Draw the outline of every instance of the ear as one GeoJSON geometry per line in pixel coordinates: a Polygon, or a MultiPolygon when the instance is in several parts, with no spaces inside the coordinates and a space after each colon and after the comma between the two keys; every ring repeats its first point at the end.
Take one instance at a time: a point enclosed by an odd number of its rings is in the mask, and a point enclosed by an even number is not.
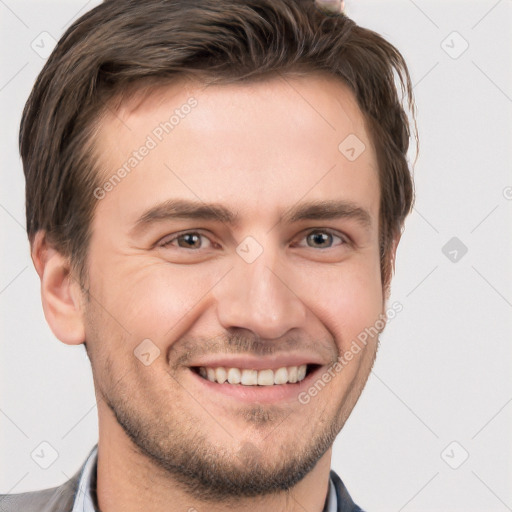
{"type": "Polygon", "coordinates": [[[392,278],[395,272],[395,264],[396,254],[399,242],[401,238],[401,232],[394,236],[391,249],[389,253],[389,260],[385,264],[385,272],[384,295],[384,304],[389,300],[391,292],[391,284],[392,278]]]}
{"type": "Polygon", "coordinates": [[[401,238],[402,233],[400,232],[394,237],[393,242],[392,248],[390,256],[391,261],[392,275],[395,273],[395,264],[397,248],[401,238]]]}
{"type": "Polygon", "coordinates": [[[48,243],[44,231],[37,231],[32,244],[31,257],[41,281],[41,293],[43,310],[47,321],[52,331],[59,340],[70,345],[79,345],[85,341],[85,332],[82,315],[81,305],[81,291],[79,283],[71,276],[71,268],[68,258],[66,258],[48,243]]]}

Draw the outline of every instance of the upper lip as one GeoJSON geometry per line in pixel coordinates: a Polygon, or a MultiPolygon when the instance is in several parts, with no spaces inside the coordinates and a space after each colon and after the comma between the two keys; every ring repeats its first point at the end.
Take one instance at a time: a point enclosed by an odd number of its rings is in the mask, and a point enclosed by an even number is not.
{"type": "Polygon", "coordinates": [[[309,365],[320,365],[324,364],[317,356],[311,355],[292,354],[288,355],[282,355],[271,357],[225,356],[219,356],[201,359],[188,366],[193,367],[210,367],[214,368],[219,367],[260,370],[269,369],[277,370],[282,367],[299,366],[304,364],[309,365]]]}

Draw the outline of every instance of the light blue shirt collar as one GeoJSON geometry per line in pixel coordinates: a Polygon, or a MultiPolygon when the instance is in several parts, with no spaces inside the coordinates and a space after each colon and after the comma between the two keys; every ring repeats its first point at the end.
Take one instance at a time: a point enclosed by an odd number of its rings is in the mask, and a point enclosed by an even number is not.
{"type": "Polygon", "coordinates": [[[73,504],[72,512],[95,512],[95,508],[91,488],[92,481],[95,476],[97,461],[97,453],[98,445],[95,446],[90,453],[83,467],[79,481],[78,489],[75,495],[74,506],[73,504]]]}
{"type": "MultiPolygon", "coordinates": [[[[72,512],[95,512],[94,502],[91,487],[97,466],[97,453],[98,445],[96,445],[90,453],[84,465],[82,472],[80,476],[78,490],[76,494],[73,507],[72,512]]],[[[327,499],[327,507],[324,512],[337,512],[337,498],[335,486],[331,478],[329,480],[329,489],[327,499]]]]}
{"type": "Polygon", "coordinates": [[[332,478],[329,478],[329,489],[327,499],[327,505],[326,512],[337,512],[337,496],[335,486],[332,480],[332,478]]]}

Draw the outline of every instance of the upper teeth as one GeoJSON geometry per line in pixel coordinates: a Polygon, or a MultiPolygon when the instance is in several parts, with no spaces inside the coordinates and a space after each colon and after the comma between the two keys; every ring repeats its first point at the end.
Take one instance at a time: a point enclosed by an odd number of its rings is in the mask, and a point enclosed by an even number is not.
{"type": "Polygon", "coordinates": [[[231,384],[239,384],[251,386],[260,385],[269,385],[290,383],[294,383],[301,381],[305,378],[307,365],[282,367],[274,371],[271,369],[260,370],[232,368],[219,367],[215,368],[209,367],[200,367],[199,372],[201,376],[212,382],[224,383],[226,381],[231,384]]]}

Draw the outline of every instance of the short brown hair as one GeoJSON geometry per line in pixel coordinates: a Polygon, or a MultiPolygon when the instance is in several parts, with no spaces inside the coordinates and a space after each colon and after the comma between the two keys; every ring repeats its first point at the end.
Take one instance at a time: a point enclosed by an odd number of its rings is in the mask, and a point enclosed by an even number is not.
{"type": "Polygon", "coordinates": [[[107,0],[76,21],[64,34],[39,75],[23,112],[20,129],[20,148],[26,180],[26,215],[28,236],[32,245],[37,230],[44,230],[49,243],[68,258],[83,284],[87,275],[86,257],[96,200],[92,192],[99,184],[101,177],[95,168],[94,137],[97,122],[115,97],[143,86],[171,83],[178,78],[190,77],[219,82],[247,81],[278,74],[323,71],[341,79],[352,90],[365,117],[377,152],[381,198],[379,213],[379,235],[382,285],[387,288],[391,279],[390,253],[394,237],[401,232],[405,218],[412,208],[414,188],[407,158],[410,134],[409,123],[403,104],[403,98],[407,99],[414,118],[414,102],[408,69],[400,52],[377,33],[359,26],[344,14],[328,15],[316,8],[312,0],[107,0]]]}

